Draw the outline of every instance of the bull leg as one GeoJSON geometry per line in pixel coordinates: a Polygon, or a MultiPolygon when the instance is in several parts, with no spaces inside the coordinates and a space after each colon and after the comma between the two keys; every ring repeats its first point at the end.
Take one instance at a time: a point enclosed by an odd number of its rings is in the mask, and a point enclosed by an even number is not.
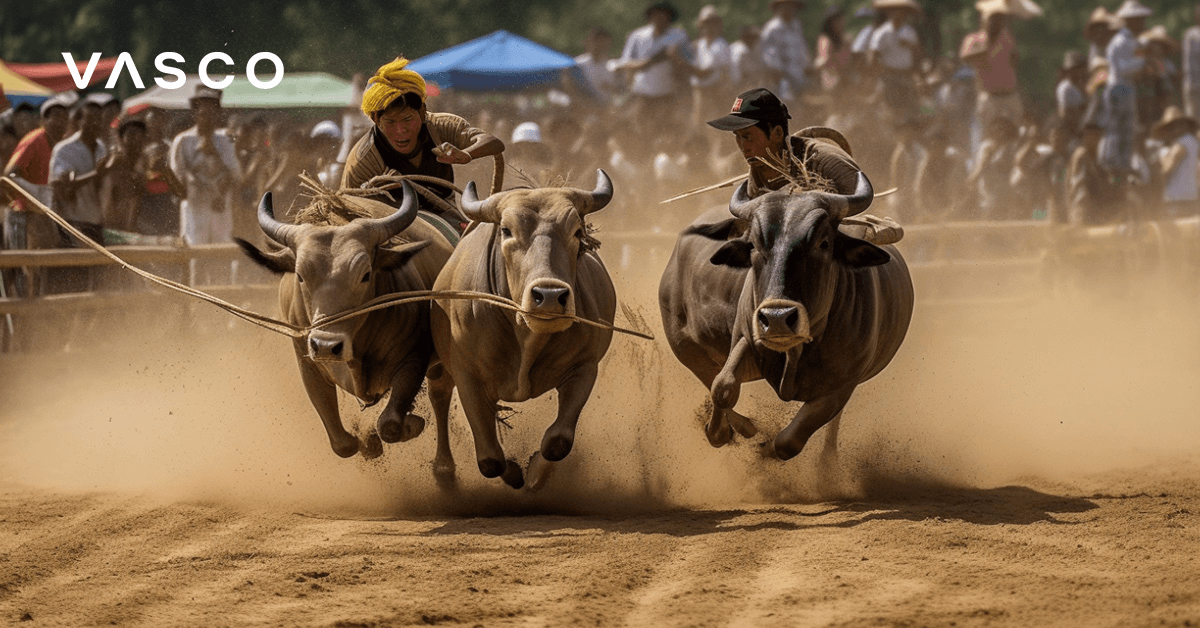
{"type": "Polygon", "coordinates": [[[415,398],[424,380],[428,361],[417,357],[410,357],[399,366],[391,381],[391,393],[387,404],[377,420],[377,428],[379,436],[383,441],[389,443],[403,442],[414,439],[421,434],[425,426],[425,419],[410,413],[413,407],[415,398]]]}
{"type": "Polygon", "coordinates": [[[569,379],[557,388],[559,395],[559,409],[557,418],[544,434],[540,449],[542,457],[551,462],[557,462],[565,458],[572,449],[577,422],[584,406],[589,398],[598,375],[598,364],[587,364],[579,367],[569,379]]]}
{"type": "Polygon", "coordinates": [[[821,456],[821,463],[824,468],[831,470],[837,466],[838,456],[838,446],[837,444],[840,427],[842,413],[840,410],[837,415],[827,424],[821,456]]]}
{"type": "Polygon", "coordinates": [[[805,403],[791,422],[775,438],[773,446],[775,456],[782,460],[788,460],[800,453],[811,436],[819,429],[838,416],[852,395],[856,385],[850,385],[832,394],[805,403]]]}
{"type": "MultiPolygon", "coordinates": [[[[706,436],[713,447],[721,447],[732,440],[733,434],[729,420],[729,415],[739,399],[741,382],[745,377],[743,367],[750,350],[750,340],[744,337],[737,339],[723,367],[714,380],[710,392],[713,405],[712,415],[705,427],[706,436]]],[[[739,415],[735,415],[746,423],[750,421],[739,415]]],[[[743,424],[742,429],[754,430],[751,423],[749,429],[743,424]]]]}
{"type": "Polygon", "coordinates": [[[517,489],[524,487],[523,471],[514,461],[506,460],[497,429],[497,403],[486,396],[484,383],[476,380],[464,382],[457,382],[460,400],[472,431],[478,466],[481,474],[488,478],[501,477],[506,484],[517,489]]]}
{"type": "Polygon", "coordinates": [[[317,366],[304,357],[306,351],[303,340],[299,340],[295,344],[301,378],[310,400],[325,427],[332,449],[340,457],[347,458],[359,452],[360,444],[357,438],[345,430],[339,414],[336,386],[327,380],[317,366]]]}
{"type": "Polygon", "coordinates": [[[429,382],[429,398],[435,418],[437,446],[433,467],[433,473],[438,486],[444,489],[452,489],[455,485],[455,465],[450,447],[448,429],[448,417],[454,384],[447,370],[439,366],[431,370],[429,382]]]}

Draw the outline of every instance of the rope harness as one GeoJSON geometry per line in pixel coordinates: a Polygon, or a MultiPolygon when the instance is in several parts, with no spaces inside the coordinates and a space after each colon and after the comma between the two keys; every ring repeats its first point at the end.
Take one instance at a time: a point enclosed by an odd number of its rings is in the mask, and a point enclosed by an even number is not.
{"type": "MultiPolygon", "coordinates": [[[[576,316],[537,314],[526,311],[515,301],[493,294],[470,291],[443,291],[423,290],[391,293],[383,295],[350,309],[321,319],[303,327],[269,317],[240,307],[189,286],[153,274],[129,264],[100,244],[88,237],[8,177],[2,177],[1,181],[70,234],[120,266],[155,284],[210,303],[240,318],[265,329],[293,338],[303,338],[311,331],[389,307],[437,299],[456,300],[481,300],[528,317],[547,319],[565,318],[588,325],[650,340],[654,337],[649,333],[621,328],[603,321],[594,321],[576,316]]],[[[386,183],[387,189],[398,187],[400,182],[386,183]]]]}

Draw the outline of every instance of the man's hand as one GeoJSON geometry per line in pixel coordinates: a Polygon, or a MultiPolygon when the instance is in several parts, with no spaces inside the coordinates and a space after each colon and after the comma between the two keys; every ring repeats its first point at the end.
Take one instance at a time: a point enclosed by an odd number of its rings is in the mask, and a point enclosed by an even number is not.
{"type": "Polygon", "coordinates": [[[432,150],[437,157],[437,161],[448,164],[463,165],[469,163],[472,159],[471,155],[465,151],[454,146],[450,142],[445,142],[432,150]]]}

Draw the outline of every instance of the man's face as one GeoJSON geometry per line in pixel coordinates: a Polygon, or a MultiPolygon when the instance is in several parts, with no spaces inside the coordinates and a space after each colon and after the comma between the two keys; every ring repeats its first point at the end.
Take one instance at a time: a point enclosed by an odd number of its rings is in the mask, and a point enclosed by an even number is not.
{"type": "Polygon", "coordinates": [[[119,138],[122,151],[131,154],[140,154],[144,147],[146,142],[146,130],[142,128],[134,126],[127,129],[119,138]]]}
{"type": "Polygon", "coordinates": [[[98,105],[92,104],[88,104],[82,107],[80,115],[80,129],[86,134],[97,134],[101,128],[101,109],[98,105]]]}
{"type": "Polygon", "coordinates": [[[196,98],[192,102],[193,113],[197,126],[201,126],[210,127],[215,125],[218,119],[220,110],[220,105],[217,100],[210,98],[196,98]]]}
{"type": "Polygon", "coordinates": [[[62,107],[52,107],[43,118],[43,126],[46,130],[47,134],[55,138],[60,138],[64,135],[69,123],[69,116],[67,110],[62,107]]]}
{"type": "Polygon", "coordinates": [[[657,31],[664,31],[671,25],[671,14],[664,10],[656,9],[649,12],[647,17],[649,22],[654,28],[657,31]]]}
{"type": "Polygon", "coordinates": [[[378,127],[393,148],[403,155],[409,155],[415,153],[419,147],[418,140],[423,123],[423,117],[420,111],[412,108],[391,108],[380,114],[377,120],[378,127]]]}
{"type": "Polygon", "coordinates": [[[782,142],[782,132],[780,127],[775,127],[769,137],[759,126],[752,126],[734,132],[736,143],[744,158],[749,162],[753,157],[764,158],[769,154],[774,155],[779,155],[782,142]]]}
{"type": "Polygon", "coordinates": [[[775,15],[779,16],[782,21],[789,22],[795,18],[798,8],[796,4],[792,2],[781,2],[783,3],[776,4],[774,8],[775,15]]]}

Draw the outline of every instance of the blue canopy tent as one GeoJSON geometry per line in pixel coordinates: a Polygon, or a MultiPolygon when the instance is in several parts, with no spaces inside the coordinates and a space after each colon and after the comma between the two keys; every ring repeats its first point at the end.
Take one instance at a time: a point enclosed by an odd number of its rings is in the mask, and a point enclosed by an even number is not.
{"type": "Polygon", "coordinates": [[[426,80],[437,84],[440,88],[470,91],[493,91],[518,90],[557,82],[565,68],[578,73],[574,59],[567,55],[504,30],[498,30],[490,34],[417,59],[411,62],[408,68],[421,74],[426,80]]]}

